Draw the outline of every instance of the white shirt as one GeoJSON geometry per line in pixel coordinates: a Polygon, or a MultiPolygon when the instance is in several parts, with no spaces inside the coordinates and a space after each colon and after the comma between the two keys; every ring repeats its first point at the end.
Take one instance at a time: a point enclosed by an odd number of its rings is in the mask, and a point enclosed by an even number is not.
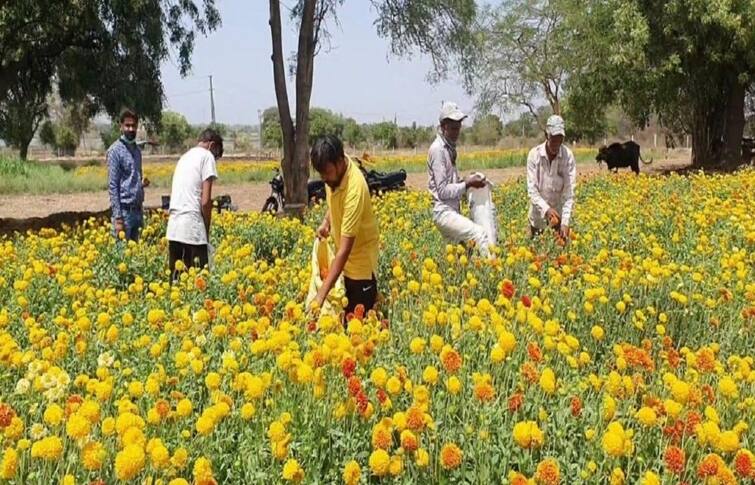
{"type": "Polygon", "coordinates": [[[209,179],[217,178],[216,163],[215,158],[209,150],[198,146],[191,149],[180,158],[176,166],[173,177],[167,231],[167,240],[194,245],[201,245],[208,244],[208,239],[201,210],[202,183],[209,179]]]}
{"type": "Polygon", "coordinates": [[[433,199],[434,207],[433,214],[436,216],[446,211],[460,212],[461,199],[466,191],[466,185],[459,175],[455,162],[455,152],[439,134],[429,148],[428,157],[428,172],[429,176],[428,187],[433,199]]]}
{"type": "Polygon", "coordinates": [[[539,229],[546,227],[545,213],[551,208],[560,214],[562,226],[569,226],[574,204],[574,191],[576,183],[576,163],[572,151],[562,144],[554,161],[549,161],[544,143],[534,148],[529,152],[527,160],[527,187],[530,200],[529,221],[532,226],[539,229]]]}

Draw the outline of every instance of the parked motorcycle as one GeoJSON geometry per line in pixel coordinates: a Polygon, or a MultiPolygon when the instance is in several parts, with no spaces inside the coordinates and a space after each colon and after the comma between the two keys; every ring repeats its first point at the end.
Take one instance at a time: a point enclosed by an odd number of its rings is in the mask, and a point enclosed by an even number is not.
{"type": "MultiPolygon", "coordinates": [[[[266,200],[262,208],[262,212],[268,212],[275,214],[285,206],[284,187],[283,177],[278,168],[274,168],[276,173],[272,180],[270,180],[271,194],[266,200]]],[[[308,182],[308,200],[310,205],[325,199],[325,185],[323,181],[319,180],[313,180],[308,182]]]]}
{"type": "Polygon", "coordinates": [[[367,182],[371,193],[375,195],[382,192],[405,189],[406,176],[406,171],[402,169],[392,172],[380,172],[373,169],[369,170],[365,169],[363,161],[361,159],[354,157],[367,182]]]}

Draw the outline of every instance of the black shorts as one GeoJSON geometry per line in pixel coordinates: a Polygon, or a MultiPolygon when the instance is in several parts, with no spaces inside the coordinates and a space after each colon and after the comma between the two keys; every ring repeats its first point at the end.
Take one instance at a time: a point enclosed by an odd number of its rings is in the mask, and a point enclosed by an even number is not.
{"type": "Polygon", "coordinates": [[[173,281],[178,279],[180,272],[175,269],[176,261],[181,260],[187,269],[193,267],[202,268],[208,264],[208,249],[207,245],[195,245],[187,244],[175,241],[169,241],[169,265],[173,281]]]}
{"type": "Polygon", "coordinates": [[[353,314],[357,305],[363,305],[365,314],[370,310],[373,309],[376,302],[378,293],[377,288],[377,282],[374,274],[371,280],[355,280],[344,276],[345,295],[348,299],[348,303],[345,309],[345,315],[353,314]]]}

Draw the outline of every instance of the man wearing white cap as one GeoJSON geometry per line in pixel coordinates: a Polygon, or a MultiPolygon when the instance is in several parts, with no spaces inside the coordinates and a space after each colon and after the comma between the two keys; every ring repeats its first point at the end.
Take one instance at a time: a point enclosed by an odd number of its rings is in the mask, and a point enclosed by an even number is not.
{"type": "Polygon", "coordinates": [[[574,204],[574,192],[576,181],[576,165],[574,156],[570,149],[563,144],[565,131],[563,118],[555,114],[548,118],[546,126],[546,141],[530,150],[527,160],[527,187],[530,200],[529,220],[532,237],[542,232],[548,225],[555,229],[563,239],[568,240],[569,226],[574,204]]]}
{"type": "Polygon", "coordinates": [[[456,103],[444,102],[439,117],[440,127],[439,132],[428,153],[429,190],[433,198],[433,220],[443,236],[455,243],[473,240],[485,256],[489,255],[489,246],[496,241],[490,241],[488,234],[483,227],[460,214],[461,199],[469,188],[483,188],[486,183],[485,177],[479,173],[470,175],[464,179],[460,178],[456,165],[457,153],[456,146],[461,130],[462,122],[467,116],[461,111],[456,103]]]}

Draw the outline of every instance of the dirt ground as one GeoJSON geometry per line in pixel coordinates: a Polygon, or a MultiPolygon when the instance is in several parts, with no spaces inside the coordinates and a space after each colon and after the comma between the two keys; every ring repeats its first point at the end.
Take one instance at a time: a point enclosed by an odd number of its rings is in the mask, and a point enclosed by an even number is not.
{"type": "MultiPolygon", "coordinates": [[[[0,219],[7,218],[20,219],[34,217],[42,217],[61,212],[99,212],[109,208],[109,200],[107,191],[89,192],[90,193],[34,195],[0,195],[0,219]]],[[[242,184],[226,185],[220,181],[213,189],[214,196],[226,194],[230,195],[233,203],[241,211],[249,211],[260,210],[265,200],[270,194],[270,187],[268,183],[258,182],[242,184]]],[[[657,160],[649,165],[644,165],[640,168],[644,173],[655,174],[682,169],[689,165],[689,161],[682,159],[670,159],[668,160],[657,160]]],[[[496,184],[525,176],[525,167],[510,167],[512,168],[486,170],[485,175],[496,184]]],[[[167,188],[158,189],[146,188],[146,207],[161,207],[161,196],[170,194],[167,188]]],[[[427,188],[427,174],[422,172],[407,174],[407,185],[410,189],[421,190],[427,188]]],[[[578,165],[578,173],[583,174],[608,171],[604,165],[588,163],[578,165]]]]}

